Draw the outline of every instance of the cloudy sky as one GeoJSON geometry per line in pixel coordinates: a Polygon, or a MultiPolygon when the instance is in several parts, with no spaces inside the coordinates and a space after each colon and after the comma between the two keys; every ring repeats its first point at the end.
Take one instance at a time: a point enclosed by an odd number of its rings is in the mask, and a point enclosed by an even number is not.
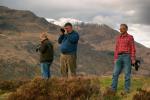
{"type": "Polygon", "coordinates": [[[44,18],[49,18],[58,19],[62,17],[73,18],[88,22],[93,22],[101,24],[106,24],[115,29],[118,29],[120,23],[127,23],[129,27],[129,33],[133,35],[134,35],[136,41],[141,43],[148,47],[150,47],[150,10],[150,0],[0,0],[0,5],[6,6],[12,8],[26,10],[30,10],[32,11],[39,16],[46,17],[44,18]]]}

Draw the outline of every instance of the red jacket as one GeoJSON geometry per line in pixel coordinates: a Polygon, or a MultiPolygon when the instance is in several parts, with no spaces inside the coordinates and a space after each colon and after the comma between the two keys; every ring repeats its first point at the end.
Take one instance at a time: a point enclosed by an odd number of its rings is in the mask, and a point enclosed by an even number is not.
{"type": "Polygon", "coordinates": [[[135,47],[134,40],[133,36],[128,34],[127,32],[126,34],[122,34],[117,37],[116,42],[116,46],[114,56],[114,60],[118,59],[118,54],[121,53],[129,53],[131,57],[131,60],[135,60],[135,51],[136,53],[135,47]]]}

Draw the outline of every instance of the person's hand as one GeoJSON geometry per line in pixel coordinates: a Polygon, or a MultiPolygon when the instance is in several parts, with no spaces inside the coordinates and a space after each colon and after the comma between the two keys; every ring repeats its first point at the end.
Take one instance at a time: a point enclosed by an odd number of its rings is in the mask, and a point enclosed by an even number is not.
{"type": "Polygon", "coordinates": [[[41,43],[44,39],[45,41],[45,38],[40,38],[41,43]]]}
{"type": "Polygon", "coordinates": [[[133,64],[135,64],[135,59],[132,59],[131,62],[133,64]]]}
{"type": "Polygon", "coordinates": [[[63,30],[65,30],[64,34],[67,34],[68,33],[66,29],[63,30]]]}
{"type": "Polygon", "coordinates": [[[115,59],[114,62],[115,65],[117,60],[117,59],[115,59]]]}
{"type": "Polygon", "coordinates": [[[44,32],[40,34],[40,40],[41,42],[46,39],[46,32],[45,34],[44,32]]]}

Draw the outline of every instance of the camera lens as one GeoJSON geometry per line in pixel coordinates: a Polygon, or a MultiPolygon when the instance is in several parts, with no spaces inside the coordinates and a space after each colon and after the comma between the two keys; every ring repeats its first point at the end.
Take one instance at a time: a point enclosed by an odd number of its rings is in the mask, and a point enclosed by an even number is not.
{"type": "Polygon", "coordinates": [[[63,34],[65,31],[62,27],[60,30],[63,34]]]}

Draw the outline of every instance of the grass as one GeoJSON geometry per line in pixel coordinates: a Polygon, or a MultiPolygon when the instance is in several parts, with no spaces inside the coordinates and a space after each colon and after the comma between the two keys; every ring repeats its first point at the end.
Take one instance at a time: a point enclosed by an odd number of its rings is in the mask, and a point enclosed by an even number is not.
{"type": "MultiPolygon", "coordinates": [[[[140,78],[132,77],[131,84],[131,91],[132,91],[137,88],[141,88],[142,86],[143,85],[150,81],[150,79],[146,78],[138,77],[140,78]]],[[[103,76],[105,77],[100,77],[100,82],[101,86],[103,86],[102,90],[103,89],[104,89],[109,86],[110,86],[112,81],[112,77],[108,76],[103,76]]],[[[124,77],[122,74],[119,78],[118,83],[118,92],[122,91],[123,89],[124,91],[124,77]]]]}
{"type": "MultiPolygon", "coordinates": [[[[144,89],[150,91],[150,87],[149,82],[150,84],[150,78],[146,77],[138,76],[133,76],[131,82],[131,90],[129,94],[125,96],[122,96],[121,94],[124,90],[124,75],[121,75],[119,78],[118,83],[119,81],[118,85],[117,94],[117,98],[119,98],[119,99],[120,100],[132,100],[134,95],[137,93],[137,89],[144,89]]],[[[101,77],[99,78],[101,87],[101,91],[105,91],[107,87],[108,87],[110,86],[112,81],[112,77],[108,76],[103,76],[105,77],[101,77]]],[[[118,100],[118,99],[111,99],[112,100],[118,100]]]]}
{"type": "MultiPolygon", "coordinates": [[[[121,75],[119,79],[118,90],[116,95],[115,96],[111,96],[103,95],[106,90],[111,84],[112,79],[111,76],[95,77],[90,77],[92,76],[86,77],[80,77],[68,79],[62,78],[53,78],[47,81],[43,80],[39,78],[34,79],[25,83],[23,84],[25,85],[20,84],[20,82],[16,81],[16,83],[11,81],[12,82],[7,82],[5,81],[2,86],[2,84],[0,84],[1,85],[0,90],[0,100],[4,100],[8,98],[9,96],[9,100],[20,100],[23,98],[19,99],[17,99],[21,97],[25,98],[26,96],[28,97],[30,97],[25,100],[30,100],[29,98],[33,98],[32,100],[36,100],[34,99],[38,97],[41,100],[46,99],[44,100],[49,100],[46,98],[53,98],[53,100],[64,100],[62,99],[57,99],[59,98],[63,98],[67,100],[67,98],[71,98],[71,100],[101,100],[97,98],[101,98],[103,100],[132,100],[134,97],[134,100],[142,100],[142,99],[139,98],[149,98],[150,92],[150,87],[149,82],[150,84],[150,78],[148,77],[133,76],[132,78],[131,87],[131,91],[130,93],[126,95],[122,95],[122,93],[124,89],[124,75],[121,75]],[[4,86],[4,83],[7,83],[7,85],[5,84],[4,86]],[[9,88],[6,87],[9,86],[9,88]]],[[[144,100],[148,100],[149,99],[144,99],[144,100]]]]}
{"type": "Polygon", "coordinates": [[[10,92],[13,92],[18,88],[24,84],[29,82],[29,80],[0,80],[0,100],[4,100],[9,96],[10,92]]]}

